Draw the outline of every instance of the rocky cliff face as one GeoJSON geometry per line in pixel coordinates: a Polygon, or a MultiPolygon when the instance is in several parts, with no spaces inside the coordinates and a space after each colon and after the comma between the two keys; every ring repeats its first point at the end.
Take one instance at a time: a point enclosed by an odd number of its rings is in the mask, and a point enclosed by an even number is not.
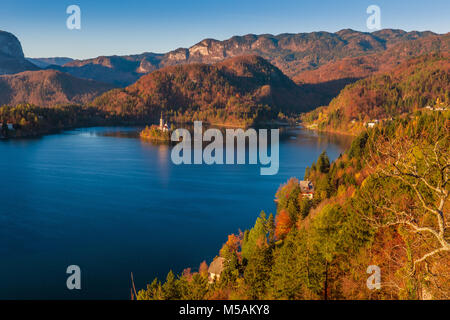
{"type": "Polygon", "coordinates": [[[9,74],[16,73],[28,70],[38,70],[39,68],[24,58],[22,47],[18,39],[12,34],[4,31],[0,31],[0,75],[5,74],[9,74]]]}
{"type": "Polygon", "coordinates": [[[18,58],[24,58],[23,50],[19,41],[13,34],[4,31],[0,31],[0,54],[18,58]]]}

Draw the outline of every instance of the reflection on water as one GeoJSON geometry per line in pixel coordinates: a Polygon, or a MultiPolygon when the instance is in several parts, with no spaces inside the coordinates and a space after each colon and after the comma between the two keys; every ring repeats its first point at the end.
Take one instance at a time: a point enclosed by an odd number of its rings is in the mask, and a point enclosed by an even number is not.
{"type": "Polygon", "coordinates": [[[160,171],[160,174],[166,184],[167,185],[169,178],[169,172],[170,168],[168,165],[169,161],[171,161],[170,156],[169,146],[165,144],[159,144],[157,147],[158,163],[158,167],[160,171]]]}
{"type": "Polygon", "coordinates": [[[43,137],[39,139],[12,140],[0,142],[0,205],[0,298],[108,298],[129,299],[130,271],[134,274],[137,288],[142,288],[156,276],[164,278],[169,270],[179,273],[186,267],[197,268],[202,260],[212,261],[229,233],[251,227],[261,210],[275,212],[274,195],[279,186],[293,176],[301,178],[306,169],[325,148],[333,160],[350,144],[350,137],[322,134],[297,128],[284,130],[280,138],[280,171],[275,176],[260,176],[258,165],[174,165],[170,159],[171,145],[146,143],[138,138],[139,128],[86,128],[43,137]],[[65,286],[67,265],[80,265],[82,273],[82,291],[76,292],[67,290],[65,286]]]}
{"type": "Polygon", "coordinates": [[[295,128],[288,131],[290,137],[295,137],[295,139],[299,145],[306,145],[313,146],[324,149],[331,144],[335,145],[344,150],[348,148],[352,141],[353,137],[346,135],[332,134],[299,128],[295,128]]]}

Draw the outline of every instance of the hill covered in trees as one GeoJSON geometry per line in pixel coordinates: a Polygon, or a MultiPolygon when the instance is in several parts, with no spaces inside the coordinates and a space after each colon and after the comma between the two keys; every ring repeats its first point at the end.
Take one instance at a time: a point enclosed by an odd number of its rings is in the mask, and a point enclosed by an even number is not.
{"type": "Polygon", "coordinates": [[[384,121],[428,106],[439,108],[447,108],[450,103],[450,64],[449,53],[427,55],[412,59],[394,68],[388,72],[368,77],[344,88],[337,97],[333,99],[327,107],[319,108],[303,116],[303,121],[308,125],[317,127],[321,130],[336,131],[351,133],[359,133],[364,127],[364,123],[384,121]]]}
{"type": "Polygon", "coordinates": [[[16,106],[0,106],[0,138],[11,138],[37,136],[44,134],[53,133],[61,130],[87,126],[107,124],[114,124],[116,119],[112,118],[107,114],[100,111],[96,108],[75,105],[55,106],[50,108],[42,107],[26,104],[20,104],[16,106]],[[12,124],[12,128],[8,128],[8,124],[12,124]]]}
{"type": "Polygon", "coordinates": [[[90,102],[97,96],[104,92],[113,88],[111,85],[90,80],[76,78],[66,73],[53,70],[40,70],[38,71],[27,71],[17,74],[0,76],[0,105],[32,104],[44,107],[50,107],[63,104],[86,104],[90,102]]]}
{"type": "Polygon", "coordinates": [[[339,59],[334,59],[327,63],[323,64],[316,68],[304,71],[292,77],[295,82],[300,83],[321,83],[346,79],[350,82],[367,77],[376,73],[386,72],[414,57],[434,53],[450,53],[450,34],[438,35],[431,35],[424,37],[412,37],[407,40],[399,38],[397,42],[393,40],[398,33],[393,30],[383,30],[375,33],[376,34],[392,40],[386,40],[387,46],[385,50],[372,53],[362,54],[355,56],[350,56],[339,59]]]}
{"type": "Polygon", "coordinates": [[[195,64],[174,66],[161,69],[144,76],[134,84],[123,89],[114,89],[97,98],[93,104],[104,110],[122,116],[140,119],[155,119],[160,116],[161,111],[168,115],[171,121],[182,122],[188,122],[194,120],[201,120],[216,124],[245,125],[276,119],[280,113],[293,114],[309,110],[316,104],[327,100],[312,88],[303,88],[298,86],[278,69],[262,58],[257,56],[244,56],[226,60],[213,65],[203,64],[195,64]]]}
{"type": "Polygon", "coordinates": [[[450,262],[450,236],[448,223],[449,201],[450,112],[417,111],[408,118],[395,120],[364,132],[355,138],[349,150],[331,164],[325,152],[305,173],[305,179],[311,180],[316,187],[313,200],[302,196],[299,181],[292,178],[277,191],[277,211],[275,217],[262,212],[252,229],[230,236],[218,254],[224,259],[224,267],[219,279],[209,283],[208,268],[204,261],[197,272],[187,269],[178,277],[170,270],[165,281],[155,280],[137,294],[137,299],[449,299],[450,293],[448,266],[450,262]],[[378,266],[381,272],[381,287],[377,290],[370,289],[367,284],[369,266],[378,266]]]}

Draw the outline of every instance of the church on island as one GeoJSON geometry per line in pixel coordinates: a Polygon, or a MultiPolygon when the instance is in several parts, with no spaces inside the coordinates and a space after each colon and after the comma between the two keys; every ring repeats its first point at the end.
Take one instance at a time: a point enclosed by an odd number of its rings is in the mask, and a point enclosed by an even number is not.
{"type": "Polygon", "coordinates": [[[170,135],[171,127],[168,121],[166,123],[161,112],[161,114],[159,126],[157,125],[146,126],[145,129],[140,132],[140,137],[144,139],[152,140],[165,141],[169,141],[170,139],[170,135]]]}
{"type": "Polygon", "coordinates": [[[169,122],[165,122],[163,118],[162,111],[161,113],[160,122],[159,126],[159,130],[163,131],[164,132],[168,132],[172,129],[170,129],[170,125],[169,122]]]}

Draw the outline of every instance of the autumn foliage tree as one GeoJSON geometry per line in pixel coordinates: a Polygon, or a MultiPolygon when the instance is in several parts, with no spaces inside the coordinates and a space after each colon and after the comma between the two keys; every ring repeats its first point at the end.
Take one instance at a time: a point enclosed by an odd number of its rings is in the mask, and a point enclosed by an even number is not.
{"type": "Polygon", "coordinates": [[[283,209],[277,214],[276,218],[276,222],[275,235],[277,239],[284,239],[291,229],[293,225],[293,223],[287,210],[283,209]]]}

